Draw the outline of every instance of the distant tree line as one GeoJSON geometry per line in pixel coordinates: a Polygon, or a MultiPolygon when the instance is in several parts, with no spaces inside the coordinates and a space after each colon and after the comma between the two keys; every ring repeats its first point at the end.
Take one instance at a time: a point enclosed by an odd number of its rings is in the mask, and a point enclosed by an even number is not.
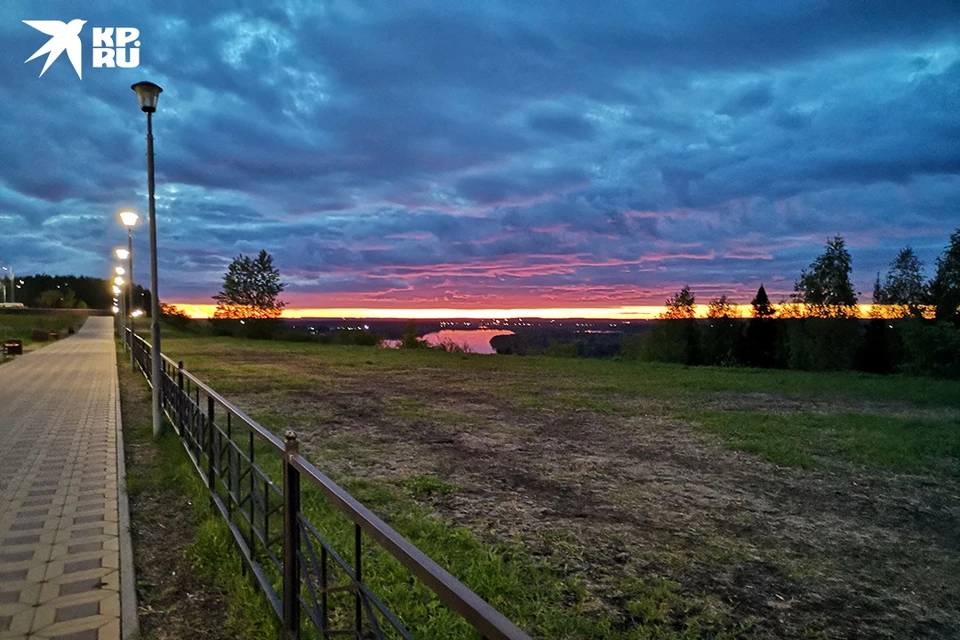
{"type": "MultiPolygon", "coordinates": [[[[113,305],[113,280],[84,276],[73,276],[38,274],[30,276],[17,277],[16,301],[33,308],[88,309],[110,309],[113,305]]],[[[137,285],[134,290],[134,305],[148,313],[150,305],[150,291],[137,285]]]]}
{"type": "Polygon", "coordinates": [[[886,274],[875,279],[871,318],[859,319],[858,298],[850,279],[853,261],[842,237],[837,236],[827,242],[825,249],[795,281],[793,295],[774,304],[762,284],[752,300],[750,318],[743,317],[725,295],[709,300],[706,319],[697,319],[696,296],[688,285],[668,299],[660,321],[643,334],[622,336],[616,346],[611,340],[586,336],[569,343],[535,344],[544,338],[496,338],[491,342],[502,353],[535,353],[575,357],[615,357],[696,365],[770,367],[810,370],[836,370],[853,369],[877,373],[899,372],[960,378],[960,230],[956,231],[937,260],[935,276],[925,279],[922,264],[910,246],[901,250],[890,264],[886,274]]]}

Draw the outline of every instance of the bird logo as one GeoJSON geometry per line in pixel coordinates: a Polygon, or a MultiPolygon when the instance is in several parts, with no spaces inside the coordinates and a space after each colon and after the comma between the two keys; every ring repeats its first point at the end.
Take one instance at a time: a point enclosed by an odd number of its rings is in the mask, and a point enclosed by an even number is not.
{"type": "Polygon", "coordinates": [[[86,20],[75,19],[67,23],[56,20],[22,20],[25,24],[45,34],[51,36],[50,40],[39,49],[29,58],[25,62],[29,62],[44,54],[48,56],[40,74],[40,78],[57,58],[65,51],[79,78],[82,78],[81,64],[82,58],[82,45],[79,35],[86,20]]]}

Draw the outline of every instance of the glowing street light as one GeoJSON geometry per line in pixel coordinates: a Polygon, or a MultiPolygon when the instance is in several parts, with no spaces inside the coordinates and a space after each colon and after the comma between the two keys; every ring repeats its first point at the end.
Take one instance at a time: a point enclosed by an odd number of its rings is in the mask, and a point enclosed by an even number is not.
{"type": "Polygon", "coordinates": [[[123,267],[119,266],[118,266],[116,267],[115,268],[115,272],[116,274],[121,276],[125,274],[125,271],[123,267]]]}
{"type": "Polygon", "coordinates": [[[123,278],[119,276],[117,276],[114,280],[115,284],[118,285],[122,286],[125,282],[123,278]]]}
{"type": "Polygon", "coordinates": [[[135,226],[139,219],[139,215],[135,212],[127,210],[129,211],[123,211],[119,213],[120,218],[123,225],[129,228],[135,226]]]}
{"type": "Polygon", "coordinates": [[[113,293],[118,296],[120,295],[121,291],[120,287],[116,285],[113,285],[113,293]]]}
{"type": "MultiPolygon", "coordinates": [[[[129,308],[133,308],[134,282],[133,278],[132,241],[132,228],[137,222],[139,218],[138,214],[132,211],[122,211],[119,215],[122,224],[127,227],[128,233],[128,248],[116,248],[115,253],[118,259],[128,261],[128,270],[130,283],[127,303],[129,308]]],[[[134,372],[136,368],[134,355],[132,347],[132,341],[135,329],[135,322],[132,316],[126,313],[125,323],[129,323],[130,327],[131,343],[130,353],[131,359],[131,368],[134,372]]],[[[125,350],[127,347],[126,336],[123,341],[125,350]]]]}

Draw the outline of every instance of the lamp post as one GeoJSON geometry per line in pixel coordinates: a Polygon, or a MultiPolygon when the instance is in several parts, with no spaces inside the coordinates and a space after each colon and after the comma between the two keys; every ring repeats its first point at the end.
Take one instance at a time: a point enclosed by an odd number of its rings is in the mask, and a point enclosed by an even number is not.
{"type": "Polygon", "coordinates": [[[158,297],[157,251],[156,228],[154,158],[152,127],[152,115],[156,110],[159,95],[162,91],[162,87],[150,82],[138,82],[131,87],[136,93],[142,111],[146,113],[147,121],[147,132],[146,136],[150,237],[151,287],[151,364],[153,430],[155,438],[160,435],[162,428],[161,397],[161,342],[159,318],[160,312],[158,297]]]}
{"type": "MultiPolygon", "coordinates": [[[[10,302],[13,303],[15,302],[15,294],[16,284],[15,275],[12,267],[3,266],[1,270],[10,272],[10,302]]],[[[6,288],[4,283],[4,299],[6,299],[6,288]]]]}
{"type": "Polygon", "coordinates": [[[136,366],[133,349],[133,344],[135,332],[135,317],[131,314],[134,307],[134,287],[132,249],[132,228],[137,224],[139,217],[137,213],[128,210],[120,212],[119,216],[123,225],[127,227],[128,233],[128,248],[125,252],[122,248],[116,250],[118,257],[128,259],[128,279],[130,283],[128,290],[129,294],[128,303],[130,330],[130,340],[131,370],[136,372],[136,366]],[[120,256],[121,251],[127,255],[120,256]]]}
{"type": "MultiPolygon", "coordinates": [[[[126,350],[124,333],[126,326],[126,319],[129,311],[126,307],[126,303],[123,294],[123,284],[118,285],[114,285],[114,293],[116,297],[120,311],[120,320],[118,323],[118,334],[121,338],[126,350]]],[[[125,275],[125,269],[120,266],[116,266],[114,270],[118,280],[121,280],[120,276],[125,275]]]]}
{"type": "Polygon", "coordinates": [[[124,328],[124,324],[123,320],[125,316],[124,309],[124,305],[121,287],[114,283],[112,289],[114,296],[113,300],[115,312],[117,316],[117,333],[122,335],[122,332],[124,328]]]}

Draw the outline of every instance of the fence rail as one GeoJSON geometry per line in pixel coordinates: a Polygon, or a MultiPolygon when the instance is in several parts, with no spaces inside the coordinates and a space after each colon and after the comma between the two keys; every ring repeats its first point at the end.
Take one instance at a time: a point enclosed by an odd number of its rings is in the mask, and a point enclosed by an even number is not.
{"type": "MultiPolygon", "coordinates": [[[[480,637],[492,640],[522,640],[529,636],[414,546],[299,454],[296,434],[289,430],[282,441],[169,357],[162,355],[161,401],[166,415],[210,493],[211,501],[229,526],[245,566],[268,600],[289,640],[303,637],[414,638],[398,618],[378,599],[363,579],[364,542],[371,540],[396,560],[479,633],[480,637]],[[342,515],[352,523],[352,549],[346,559],[301,511],[301,491],[305,482],[316,489],[342,515]],[[265,466],[283,479],[278,485],[265,466]]],[[[151,344],[125,329],[124,341],[133,351],[134,360],[151,386],[151,344]]]]}

